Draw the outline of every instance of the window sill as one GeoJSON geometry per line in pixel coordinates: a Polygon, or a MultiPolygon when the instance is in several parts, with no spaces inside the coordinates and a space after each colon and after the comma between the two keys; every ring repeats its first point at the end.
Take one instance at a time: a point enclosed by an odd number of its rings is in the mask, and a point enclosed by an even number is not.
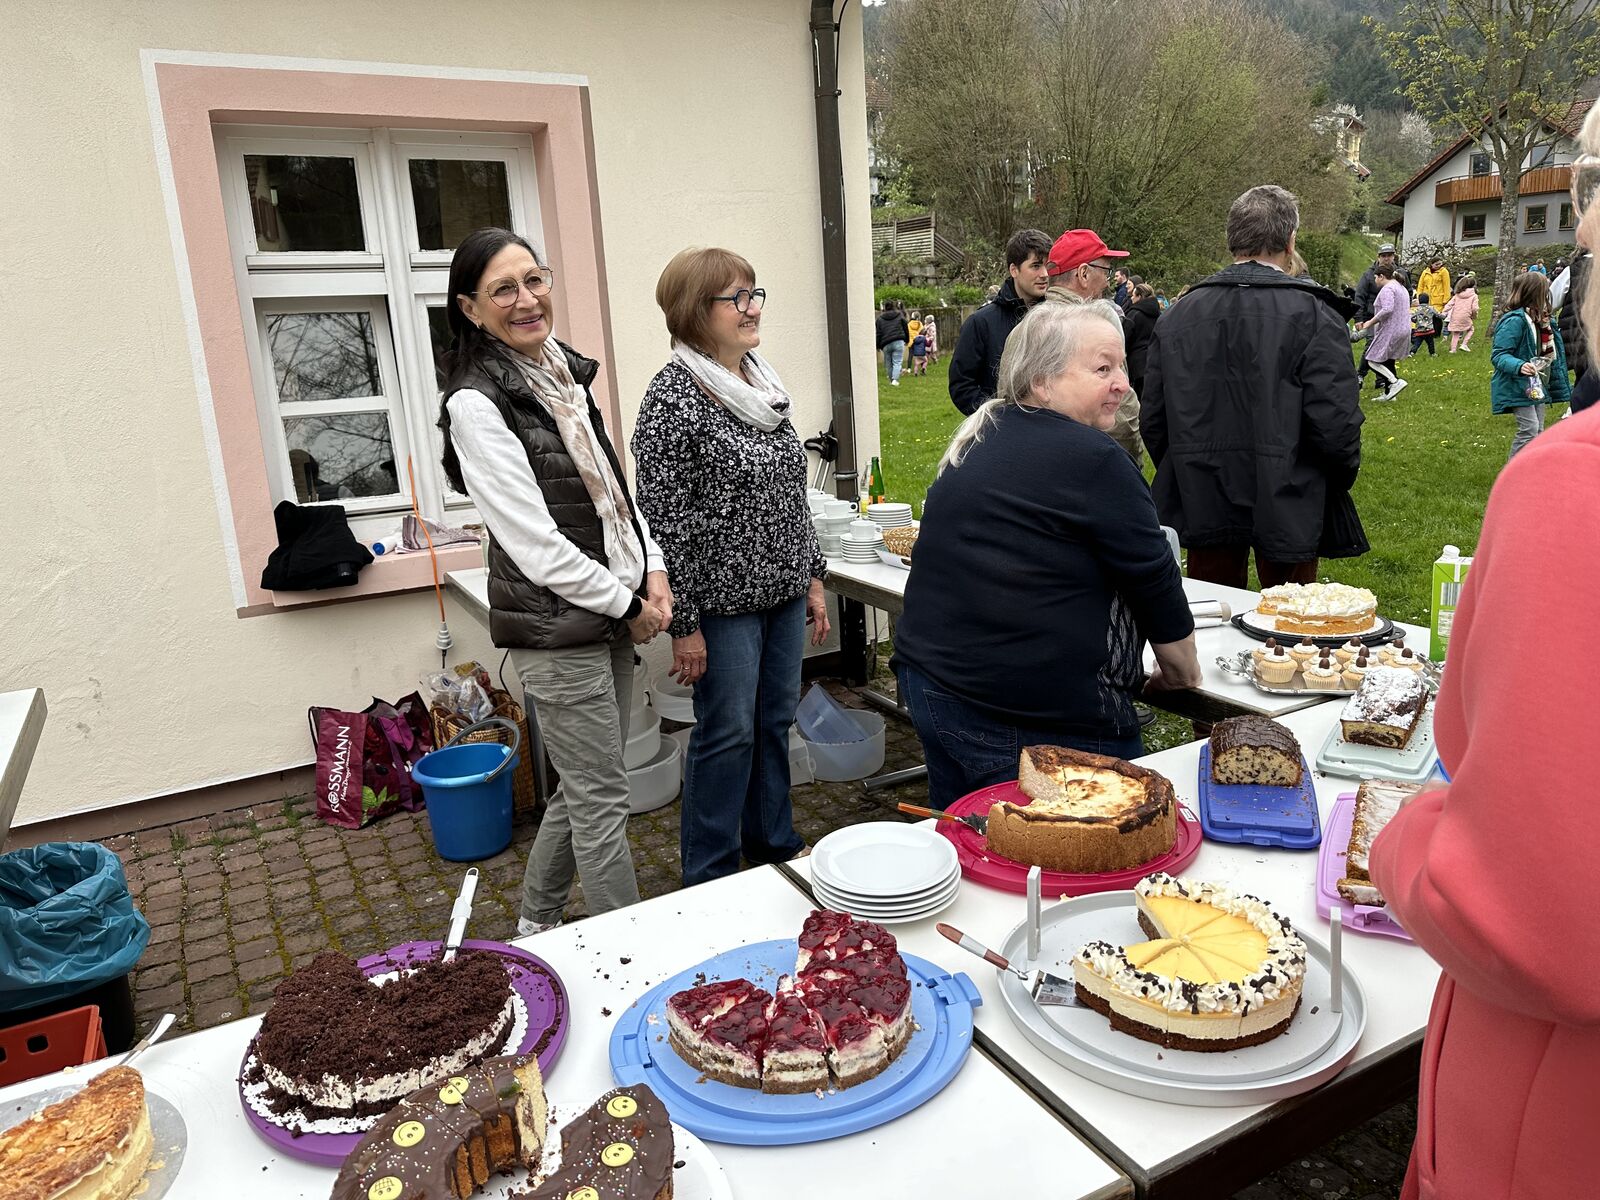
{"type": "MultiPolygon", "coordinates": [[[[411,592],[433,587],[434,579],[431,557],[427,551],[381,556],[361,570],[358,582],[347,587],[302,591],[272,591],[270,603],[241,608],[236,611],[240,617],[250,617],[291,610],[411,592]]],[[[446,573],[483,566],[482,549],[477,545],[458,546],[441,549],[437,552],[439,585],[443,587],[446,573]]]]}

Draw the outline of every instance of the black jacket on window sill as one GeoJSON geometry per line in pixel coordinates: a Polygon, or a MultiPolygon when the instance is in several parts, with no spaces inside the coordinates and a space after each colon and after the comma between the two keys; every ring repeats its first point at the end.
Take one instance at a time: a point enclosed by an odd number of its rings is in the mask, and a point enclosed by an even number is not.
{"type": "Polygon", "coordinates": [[[261,587],[277,591],[313,590],[351,585],[357,582],[360,569],[374,560],[371,552],[357,541],[348,525],[345,509],[339,505],[300,506],[285,500],[273,510],[279,545],[270,554],[261,578],[261,587]]]}

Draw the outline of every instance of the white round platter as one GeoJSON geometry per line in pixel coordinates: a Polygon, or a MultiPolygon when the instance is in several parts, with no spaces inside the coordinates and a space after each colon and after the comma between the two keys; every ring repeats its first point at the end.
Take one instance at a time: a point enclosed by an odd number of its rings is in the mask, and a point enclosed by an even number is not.
{"type": "Polygon", "coordinates": [[[928,828],[897,822],[868,822],[840,829],[820,840],[813,849],[812,869],[822,875],[833,888],[864,899],[902,897],[938,884],[960,868],[954,843],[928,828]]]}

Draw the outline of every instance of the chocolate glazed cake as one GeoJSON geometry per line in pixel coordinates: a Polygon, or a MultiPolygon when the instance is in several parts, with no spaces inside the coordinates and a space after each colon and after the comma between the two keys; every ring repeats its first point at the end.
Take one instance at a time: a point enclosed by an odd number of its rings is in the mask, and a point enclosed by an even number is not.
{"type": "Polygon", "coordinates": [[[1301,782],[1303,773],[1301,746],[1292,733],[1282,725],[1265,717],[1246,715],[1224,719],[1214,726],[1209,743],[1212,781],[1224,785],[1298,786],[1301,782]]]}
{"type": "Polygon", "coordinates": [[[668,1112],[648,1087],[639,1083],[607,1093],[561,1131],[561,1167],[533,1191],[520,1193],[515,1200],[671,1200],[673,1193],[674,1141],[668,1112]]]}

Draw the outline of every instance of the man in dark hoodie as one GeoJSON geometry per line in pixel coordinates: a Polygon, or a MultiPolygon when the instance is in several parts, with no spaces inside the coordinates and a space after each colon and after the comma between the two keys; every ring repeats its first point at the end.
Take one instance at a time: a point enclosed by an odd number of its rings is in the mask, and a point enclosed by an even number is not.
{"type": "Polygon", "coordinates": [[[950,364],[948,386],[952,402],[966,416],[996,394],[1000,356],[1011,331],[1022,319],[1028,309],[1044,298],[1049,282],[1050,238],[1038,229],[1024,229],[1013,234],[1005,247],[1009,277],[994,298],[974,312],[962,325],[950,364]]]}
{"type": "Polygon", "coordinates": [[[885,299],[881,312],[876,319],[876,338],[878,350],[884,355],[884,365],[892,386],[898,386],[909,338],[908,322],[895,301],[885,299]]]}
{"type": "Polygon", "coordinates": [[[1319,557],[1354,557],[1369,548],[1349,493],[1359,471],[1362,412],[1346,327],[1350,303],[1319,284],[1287,275],[1299,213],[1293,194],[1271,185],[1250,189],[1231,205],[1226,238],[1235,263],[1191,288],[1155,325],[1148,349],[1142,404],[1142,434],[1157,468],[1153,488],[1158,515],[1188,549],[1188,576],[1245,589],[1252,547],[1261,587],[1316,580],[1319,557]]]}

